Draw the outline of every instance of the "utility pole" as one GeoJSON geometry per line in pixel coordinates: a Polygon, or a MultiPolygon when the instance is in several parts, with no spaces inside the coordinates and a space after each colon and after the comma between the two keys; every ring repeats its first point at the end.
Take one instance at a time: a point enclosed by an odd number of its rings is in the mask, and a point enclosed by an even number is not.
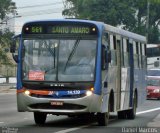
{"type": "Polygon", "coordinates": [[[147,11],[146,24],[146,32],[147,30],[146,35],[146,39],[148,45],[149,33],[149,23],[150,15],[149,17],[150,11],[150,2],[151,1],[147,0],[147,11]]]}

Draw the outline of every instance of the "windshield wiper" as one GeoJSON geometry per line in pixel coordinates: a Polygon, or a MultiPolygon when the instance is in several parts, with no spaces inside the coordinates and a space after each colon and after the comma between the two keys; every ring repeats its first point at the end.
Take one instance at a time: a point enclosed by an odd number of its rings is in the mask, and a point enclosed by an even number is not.
{"type": "Polygon", "coordinates": [[[44,41],[45,46],[48,50],[54,59],[53,63],[54,61],[53,66],[54,67],[50,69],[45,71],[46,73],[51,70],[56,68],[56,49],[54,44],[54,49],[49,48],[51,47],[45,42],[47,41],[44,41]]]}
{"type": "Polygon", "coordinates": [[[80,39],[77,39],[75,42],[71,52],[69,55],[68,59],[64,68],[64,72],[65,71],[69,62],[72,58],[75,52],[78,45],[80,41],[80,39]]]}

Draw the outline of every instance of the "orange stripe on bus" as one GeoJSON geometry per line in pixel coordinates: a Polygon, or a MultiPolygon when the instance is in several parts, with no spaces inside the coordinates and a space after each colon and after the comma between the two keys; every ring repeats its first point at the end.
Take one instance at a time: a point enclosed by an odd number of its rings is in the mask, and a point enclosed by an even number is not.
{"type": "Polygon", "coordinates": [[[27,89],[23,88],[19,90],[17,90],[17,93],[22,93],[27,89]]]}
{"type": "Polygon", "coordinates": [[[50,91],[46,91],[42,90],[44,91],[40,90],[29,90],[31,94],[36,94],[43,95],[47,95],[51,92],[50,91]]]}
{"type": "MultiPolygon", "coordinates": [[[[51,92],[51,91],[37,90],[32,90],[24,88],[21,89],[16,91],[18,92],[16,93],[22,93],[26,91],[27,90],[32,94],[46,95],[50,94],[51,92]]],[[[52,93],[53,93],[53,92],[52,91],[52,93]]]]}

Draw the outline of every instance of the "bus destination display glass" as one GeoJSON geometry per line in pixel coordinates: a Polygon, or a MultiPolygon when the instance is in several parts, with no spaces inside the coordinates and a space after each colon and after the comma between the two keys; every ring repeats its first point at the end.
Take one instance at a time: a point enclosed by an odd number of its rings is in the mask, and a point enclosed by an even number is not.
{"type": "Polygon", "coordinates": [[[95,26],[91,25],[50,25],[52,26],[48,25],[27,25],[23,27],[23,34],[66,34],[66,35],[70,34],[87,35],[97,35],[97,28],[95,26]]]}

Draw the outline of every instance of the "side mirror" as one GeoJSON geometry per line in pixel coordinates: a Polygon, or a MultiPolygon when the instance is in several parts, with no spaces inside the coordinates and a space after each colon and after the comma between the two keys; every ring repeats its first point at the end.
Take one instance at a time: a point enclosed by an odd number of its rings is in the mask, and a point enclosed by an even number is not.
{"type": "Polygon", "coordinates": [[[13,54],[12,52],[12,56],[15,62],[18,63],[18,55],[17,54],[13,54]]]}
{"type": "Polygon", "coordinates": [[[10,47],[10,51],[11,53],[15,53],[16,49],[16,41],[14,39],[13,42],[10,47]]]}
{"type": "Polygon", "coordinates": [[[12,39],[12,43],[10,47],[10,51],[12,54],[12,56],[15,62],[18,63],[18,57],[17,44],[19,45],[20,35],[21,34],[18,35],[13,37],[12,39]]]}

